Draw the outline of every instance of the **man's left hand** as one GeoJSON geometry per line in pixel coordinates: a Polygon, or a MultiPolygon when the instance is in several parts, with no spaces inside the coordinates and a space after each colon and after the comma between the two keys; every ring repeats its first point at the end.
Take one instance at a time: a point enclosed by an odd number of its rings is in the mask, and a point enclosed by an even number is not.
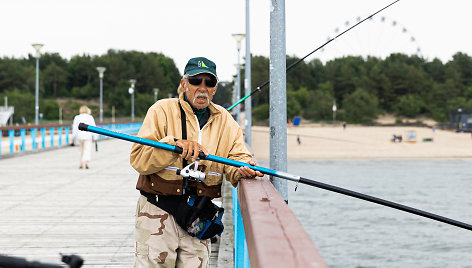
{"type": "MultiPolygon", "coordinates": [[[[255,176],[262,177],[263,175],[260,171],[256,171],[246,166],[242,166],[244,167],[240,167],[238,171],[239,171],[241,175],[245,178],[247,178],[251,179],[257,177],[255,176]]],[[[253,166],[257,164],[252,160],[247,163],[253,166]]]]}

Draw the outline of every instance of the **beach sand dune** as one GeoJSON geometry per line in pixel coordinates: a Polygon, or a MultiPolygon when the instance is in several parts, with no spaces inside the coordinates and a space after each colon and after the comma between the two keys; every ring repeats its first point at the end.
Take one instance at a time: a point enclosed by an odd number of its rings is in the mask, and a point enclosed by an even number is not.
{"type": "MultiPolygon", "coordinates": [[[[451,131],[436,129],[434,132],[431,128],[423,127],[372,127],[348,125],[346,129],[339,125],[331,126],[323,126],[314,124],[287,128],[287,159],[323,159],[346,158],[472,158],[472,141],[470,133],[458,133],[451,131]],[[402,135],[402,142],[395,143],[390,141],[392,135],[402,135]],[[407,138],[412,131],[416,134],[416,142],[407,142],[407,138]],[[296,141],[299,135],[301,144],[296,141]]],[[[253,126],[252,131],[252,148],[258,160],[269,159],[270,146],[269,127],[253,126]]]]}

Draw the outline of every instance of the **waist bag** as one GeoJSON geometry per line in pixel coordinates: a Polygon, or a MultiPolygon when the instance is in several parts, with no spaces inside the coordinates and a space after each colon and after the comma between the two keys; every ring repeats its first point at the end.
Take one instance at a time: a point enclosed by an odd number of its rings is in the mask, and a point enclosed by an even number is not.
{"type": "Polygon", "coordinates": [[[164,210],[173,216],[179,226],[192,236],[205,240],[217,235],[221,236],[221,234],[224,229],[222,218],[224,213],[224,209],[217,206],[213,203],[209,197],[205,196],[188,197],[182,196],[166,196],[158,195],[156,201],[156,195],[151,194],[141,191],[141,194],[145,196],[150,203],[164,210]]]}

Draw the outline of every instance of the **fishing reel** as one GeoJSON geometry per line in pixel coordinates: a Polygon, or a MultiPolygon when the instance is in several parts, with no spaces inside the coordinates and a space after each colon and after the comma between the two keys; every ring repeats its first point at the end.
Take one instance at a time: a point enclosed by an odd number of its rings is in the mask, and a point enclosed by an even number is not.
{"type": "Polygon", "coordinates": [[[203,182],[206,178],[206,174],[198,169],[198,161],[196,161],[188,165],[181,170],[177,169],[176,173],[186,179],[199,182],[203,182]]]}
{"type": "Polygon", "coordinates": [[[177,168],[176,174],[181,176],[183,177],[183,181],[182,194],[184,195],[189,191],[188,186],[188,181],[191,180],[189,181],[203,182],[206,178],[206,174],[198,169],[198,161],[196,161],[188,165],[181,170],[177,168]]]}

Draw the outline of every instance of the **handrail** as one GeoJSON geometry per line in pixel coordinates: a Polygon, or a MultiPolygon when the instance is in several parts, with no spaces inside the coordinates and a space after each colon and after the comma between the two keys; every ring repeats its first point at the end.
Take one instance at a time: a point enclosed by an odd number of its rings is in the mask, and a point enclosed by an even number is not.
{"type": "MultiPolygon", "coordinates": [[[[54,128],[58,127],[62,127],[71,126],[72,122],[68,123],[61,123],[63,124],[55,123],[46,124],[30,125],[25,125],[27,124],[20,125],[4,126],[0,126],[0,131],[17,130],[24,129],[28,130],[37,128],[37,129],[54,127],[54,128]]],[[[110,122],[104,122],[100,123],[96,122],[98,126],[99,125],[117,125],[128,124],[143,123],[140,121],[124,121],[122,122],[114,122],[116,123],[110,122]]]]}
{"type": "MultiPolygon", "coordinates": [[[[4,127],[0,128],[0,156],[11,156],[18,152],[31,151],[38,151],[36,150],[70,145],[72,140],[71,124],[49,124],[45,125],[28,125],[8,127],[4,127]]],[[[103,124],[98,125],[104,128],[115,130],[129,134],[136,134],[139,130],[143,122],[133,122],[131,123],[103,124]]],[[[108,139],[109,137],[99,135],[99,140],[104,139],[108,139]]]]}
{"type": "Polygon", "coordinates": [[[252,268],[263,267],[314,267],[321,268],[328,267],[318,252],[315,246],[306,232],[286,203],[267,178],[253,180],[244,179],[239,182],[238,191],[238,196],[240,208],[249,255],[250,264],[252,268]]]}

